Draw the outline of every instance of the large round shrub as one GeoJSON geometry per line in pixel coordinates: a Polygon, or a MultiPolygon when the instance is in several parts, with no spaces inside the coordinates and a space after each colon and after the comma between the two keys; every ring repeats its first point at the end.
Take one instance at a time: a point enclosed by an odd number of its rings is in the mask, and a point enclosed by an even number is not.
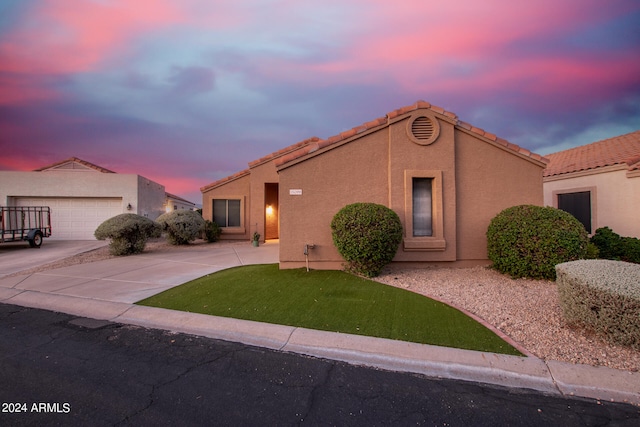
{"type": "Polygon", "coordinates": [[[347,262],[347,270],[370,277],[378,275],[384,266],[391,262],[396,253],[402,238],[402,224],[397,214],[392,210],[382,205],[371,203],[354,203],[344,207],[335,215],[331,223],[333,241],[339,252],[347,262]]]}
{"type": "Polygon", "coordinates": [[[204,233],[205,229],[205,221],[199,213],[189,210],[173,210],[158,217],[156,220],[161,227],[167,234],[167,239],[169,243],[176,245],[183,245],[193,241],[204,233]]]}
{"type": "Polygon", "coordinates": [[[580,259],[585,257],[588,241],[588,235],[582,224],[572,215],[559,209],[529,205],[521,205],[505,209],[491,220],[487,233],[488,256],[497,270],[515,278],[526,277],[541,279],[555,279],[555,266],[561,263],[580,259]]]}
{"type": "Polygon", "coordinates": [[[132,213],[125,213],[113,217],[105,221],[95,230],[94,235],[98,240],[110,239],[109,249],[111,254],[120,256],[143,252],[148,239],[154,237],[160,237],[161,230],[158,224],[148,218],[132,213]]]}

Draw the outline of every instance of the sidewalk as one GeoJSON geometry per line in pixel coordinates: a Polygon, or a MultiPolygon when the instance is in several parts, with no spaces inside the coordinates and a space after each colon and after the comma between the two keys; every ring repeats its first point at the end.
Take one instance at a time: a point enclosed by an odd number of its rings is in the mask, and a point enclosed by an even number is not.
{"type": "Polygon", "coordinates": [[[409,372],[435,377],[479,382],[509,387],[533,389],[547,393],[582,397],[640,405],[640,374],[601,367],[540,360],[534,357],[519,357],[441,347],[233,319],[133,305],[137,301],[201,276],[234,266],[278,262],[278,242],[268,242],[256,248],[245,242],[208,245],[148,253],[56,269],[34,274],[0,278],[0,302],[67,313],[78,316],[168,330],[337,360],[389,370],[409,372]]]}

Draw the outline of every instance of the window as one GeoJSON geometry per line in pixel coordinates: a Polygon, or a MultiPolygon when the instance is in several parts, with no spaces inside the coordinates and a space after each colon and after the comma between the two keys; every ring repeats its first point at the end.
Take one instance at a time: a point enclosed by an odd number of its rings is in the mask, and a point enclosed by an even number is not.
{"type": "Polygon", "coordinates": [[[581,192],[566,193],[557,195],[557,204],[558,208],[571,214],[575,217],[582,223],[589,234],[592,232],[591,203],[591,191],[579,191],[581,192]]]}
{"type": "Polygon", "coordinates": [[[241,227],[241,201],[238,199],[213,199],[213,221],[221,227],[241,227]]]}
{"type": "Polygon", "coordinates": [[[433,236],[432,221],[432,178],[418,178],[414,177],[412,180],[412,187],[413,211],[412,215],[413,225],[413,237],[429,236],[433,236]]]}
{"type": "Polygon", "coordinates": [[[405,170],[405,234],[402,247],[406,251],[445,251],[447,246],[444,234],[443,205],[442,198],[442,171],[436,170],[405,170]]]}

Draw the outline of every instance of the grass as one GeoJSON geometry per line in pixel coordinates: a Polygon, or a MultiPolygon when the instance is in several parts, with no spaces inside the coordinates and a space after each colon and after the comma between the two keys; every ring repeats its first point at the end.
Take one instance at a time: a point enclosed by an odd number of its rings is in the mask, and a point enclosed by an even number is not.
{"type": "Polygon", "coordinates": [[[141,301],[136,304],[205,314],[313,329],[369,336],[465,349],[516,355],[522,354],[484,326],[450,306],[411,292],[362,278],[340,271],[308,271],[304,269],[280,270],[277,264],[238,267],[225,270],[197,279],[141,301]]]}

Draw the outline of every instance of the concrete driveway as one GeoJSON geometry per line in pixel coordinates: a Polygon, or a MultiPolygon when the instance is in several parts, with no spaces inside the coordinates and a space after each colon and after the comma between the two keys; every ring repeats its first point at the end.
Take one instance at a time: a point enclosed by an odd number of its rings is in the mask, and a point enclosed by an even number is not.
{"type": "Polygon", "coordinates": [[[0,243],[0,279],[4,276],[37,267],[69,257],[77,254],[93,250],[107,245],[107,241],[69,241],[44,239],[42,246],[39,248],[31,248],[26,241],[22,242],[0,243]]]}
{"type": "MultiPolygon", "coordinates": [[[[2,277],[0,273],[0,299],[13,297],[26,291],[30,294],[57,295],[130,304],[202,276],[231,267],[252,264],[278,263],[278,242],[269,242],[256,248],[247,242],[233,243],[197,244],[149,251],[135,255],[110,259],[49,270],[27,275],[17,275],[10,277],[2,277]]],[[[0,258],[0,269],[5,275],[28,268],[98,247],[97,243],[104,245],[104,242],[63,242],[59,241],[39,249],[24,248],[16,246],[6,250],[9,256],[0,258]]]]}

